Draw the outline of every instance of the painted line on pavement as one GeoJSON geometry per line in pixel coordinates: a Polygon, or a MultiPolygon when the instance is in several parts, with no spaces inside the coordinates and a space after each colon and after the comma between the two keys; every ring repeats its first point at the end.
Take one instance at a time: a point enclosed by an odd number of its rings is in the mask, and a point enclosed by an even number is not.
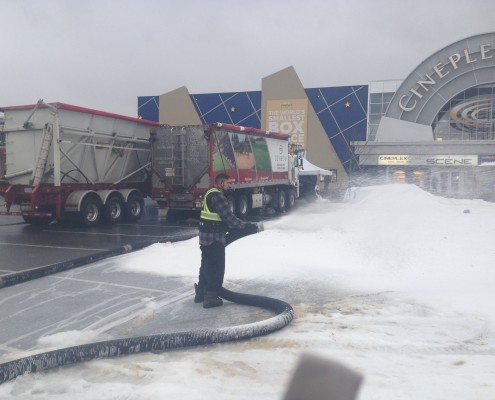
{"type": "Polygon", "coordinates": [[[104,251],[109,250],[106,248],[89,248],[81,247],[83,248],[73,247],[62,246],[42,245],[38,245],[28,244],[16,243],[0,242],[0,245],[19,246],[34,247],[43,248],[47,248],[68,249],[73,250],[94,251],[104,251]]]}
{"type": "Polygon", "coordinates": [[[168,235],[151,235],[133,234],[111,233],[92,232],[76,231],[51,230],[44,230],[44,232],[66,233],[75,234],[93,235],[104,236],[112,236],[133,237],[140,237],[159,238],[163,238],[167,236],[168,235]]]}

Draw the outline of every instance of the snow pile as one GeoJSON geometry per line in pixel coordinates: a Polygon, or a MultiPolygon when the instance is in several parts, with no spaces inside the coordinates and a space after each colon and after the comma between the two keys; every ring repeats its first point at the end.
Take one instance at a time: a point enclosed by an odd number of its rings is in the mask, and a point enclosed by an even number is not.
{"type": "MultiPolygon", "coordinates": [[[[387,185],[354,189],[350,203],[317,202],[300,208],[287,216],[265,223],[265,232],[237,241],[227,249],[226,287],[255,287],[259,292],[288,301],[295,308],[295,321],[285,329],[269,336],[245,342],[226,344],[161,354],[143,354],[121,359],[97,361],[56,372],[23,377],[0,387],[0,397],[17,396],[23,399],[59,398],[138,399],[182,398],[187,399],[252,399],[272,400],[281,399],[301,351],[311,351],[341,362],[366,375],[359,399],[363,400],[442,399],[493,399],[495,395],[495,309],[493,305],[495,217],[495,204],[474,200],[455,200],[436,197],[412,185],[387,185]]],[[[196,279],[200,256],[197,238],[179,243],[157,244],[141,251],[118,258],[118,269],[156,275],[190,277],[192,283],[196,279]]]]}

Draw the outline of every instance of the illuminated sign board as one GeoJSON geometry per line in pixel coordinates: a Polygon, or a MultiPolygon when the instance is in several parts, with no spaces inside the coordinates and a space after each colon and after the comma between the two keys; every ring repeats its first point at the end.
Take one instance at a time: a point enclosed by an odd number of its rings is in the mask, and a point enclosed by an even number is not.
{"type": "Polygon", "coordinates": [[[378,165],[427,165],[450,166],[471,166],[478,165],[478,155],[378,155],[378,165]]]}

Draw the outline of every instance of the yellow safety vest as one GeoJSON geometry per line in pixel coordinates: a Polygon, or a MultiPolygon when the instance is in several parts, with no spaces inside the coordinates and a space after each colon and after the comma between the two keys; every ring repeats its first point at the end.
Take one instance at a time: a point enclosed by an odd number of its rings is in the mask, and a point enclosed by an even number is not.
{"type": "Polygon", "coordinates": [[[207,198],[211,193],[220,192],[220,190],[215,187],[214,187],[207,191],[205,195],[203,203],[203,208],[201,212],[200,218],[205,220],[216,221],[221,222],[222,220],[218,213],[212,212],[209,209],[207,203],[207,198]]]}

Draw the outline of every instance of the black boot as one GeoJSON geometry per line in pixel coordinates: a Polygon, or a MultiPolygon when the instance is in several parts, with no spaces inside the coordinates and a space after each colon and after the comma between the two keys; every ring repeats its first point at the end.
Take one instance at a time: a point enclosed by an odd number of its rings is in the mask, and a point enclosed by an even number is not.
{"type": "Polygon", "coordinates": [[[211,308],[215,307],[222,306],[223,302],[221,298],[217,296],[217,292],[207,291],[205,291],[204,296],[203,308],[211,308]]]}
{"type": "Polygon", "coordinates": [[[194,284],[195,292],[194,302],[197,303],[202,303],[204,300],[204,289],[203,287],[198,285],[199,284],[194,284]]]}

